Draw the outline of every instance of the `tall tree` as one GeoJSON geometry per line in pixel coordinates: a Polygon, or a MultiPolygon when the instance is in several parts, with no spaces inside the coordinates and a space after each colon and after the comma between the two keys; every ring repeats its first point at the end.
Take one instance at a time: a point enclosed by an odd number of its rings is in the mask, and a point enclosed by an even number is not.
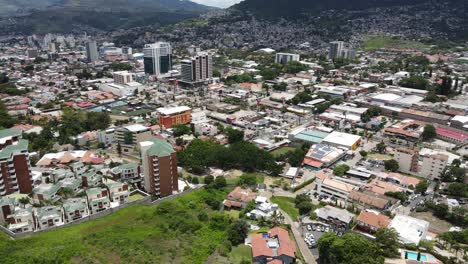
{"type": "Polygon", "coordinates": [[[380,228],[376,234],[376,239],[375,241],[379,246],[383,252],[383,253],[385,257],[394,258],[400,255],[398,251],[399,245],[398,238],[399,236],[395,229],[380,228]]]}

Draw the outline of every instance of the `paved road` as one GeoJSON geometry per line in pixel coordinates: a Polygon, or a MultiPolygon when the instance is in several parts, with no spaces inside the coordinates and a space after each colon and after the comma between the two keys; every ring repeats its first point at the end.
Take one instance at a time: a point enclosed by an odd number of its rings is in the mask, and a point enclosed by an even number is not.
{"type": "Polygon", "coordinates": [[[299,229],[299,223],[293,221],[284,211],[280,210],[280,211],[284,217],[285,223],[290,225],[294,236],[297,243],[300,251],[304,259],[307,264],[317,264],[317,263],[314,256],[309,249],[302,237],[301,232],[299,229]]]}

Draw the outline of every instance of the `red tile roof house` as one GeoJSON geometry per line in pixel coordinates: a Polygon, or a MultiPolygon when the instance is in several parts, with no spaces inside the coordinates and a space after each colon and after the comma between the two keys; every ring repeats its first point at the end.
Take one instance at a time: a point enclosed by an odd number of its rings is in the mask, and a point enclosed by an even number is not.
{"type": "Polygon", "coordinates": [[[387,228],[390,223],[390,218],[387,216],[383,214],[377,212],[371,211],[362,211],[360,215],[359,216],[358,215],[356,228],[362,231],[370,234],[374,234],[381,228],[387,228]]]}
{"type": "Polygon", "coordinates": [[[257,263],[264,264],[290,264],[295,262],[295,242],[290,239],[289,235],[287,230],[277,227],[275,227],[266,234],[262,233],[255,234],[252,238],[252,251],[253,261],[257,263]]]}
{"type": "Polygon", "coordinates": [[[223,201],[223,204],[226,209],[241,209],[245,207],[249,202],[256,198],[257,194],[248,188],[245,189],[240,187],[236,187],[234,190],[229,193],[227,199],[223,201]]]}

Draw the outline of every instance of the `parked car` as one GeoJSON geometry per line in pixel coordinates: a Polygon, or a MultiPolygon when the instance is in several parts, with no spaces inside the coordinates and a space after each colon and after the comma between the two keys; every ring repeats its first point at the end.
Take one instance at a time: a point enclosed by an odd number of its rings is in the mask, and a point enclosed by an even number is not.
{"type": "Polygon", "coordinates": [[[312,225],[312,230],[315,231],[316,231],[316,226],[314,225],[312,225]]]}
{"type": "Polygon", "coordinates": [[[312,229],[310,225],[307,225],[307,229],[308,231],[312,231],[312,229]]]}
{"type": "Polygon", "coordinates": [[[325,229],[325,232],[329,232],[330,230],[329,226],[328,228],[327,226],[325,229]]]}

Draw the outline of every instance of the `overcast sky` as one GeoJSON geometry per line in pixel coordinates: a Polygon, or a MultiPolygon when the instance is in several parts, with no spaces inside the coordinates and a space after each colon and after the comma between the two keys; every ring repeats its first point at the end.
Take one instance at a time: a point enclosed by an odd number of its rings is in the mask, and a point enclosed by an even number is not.
{"type": "Polygon", "coordinates": [[[241,0],[191,0],[191,1],[202,4],[210,6],[213,6],[225,8],[230,6],[234,4],[243,1],[241,0]]]}

